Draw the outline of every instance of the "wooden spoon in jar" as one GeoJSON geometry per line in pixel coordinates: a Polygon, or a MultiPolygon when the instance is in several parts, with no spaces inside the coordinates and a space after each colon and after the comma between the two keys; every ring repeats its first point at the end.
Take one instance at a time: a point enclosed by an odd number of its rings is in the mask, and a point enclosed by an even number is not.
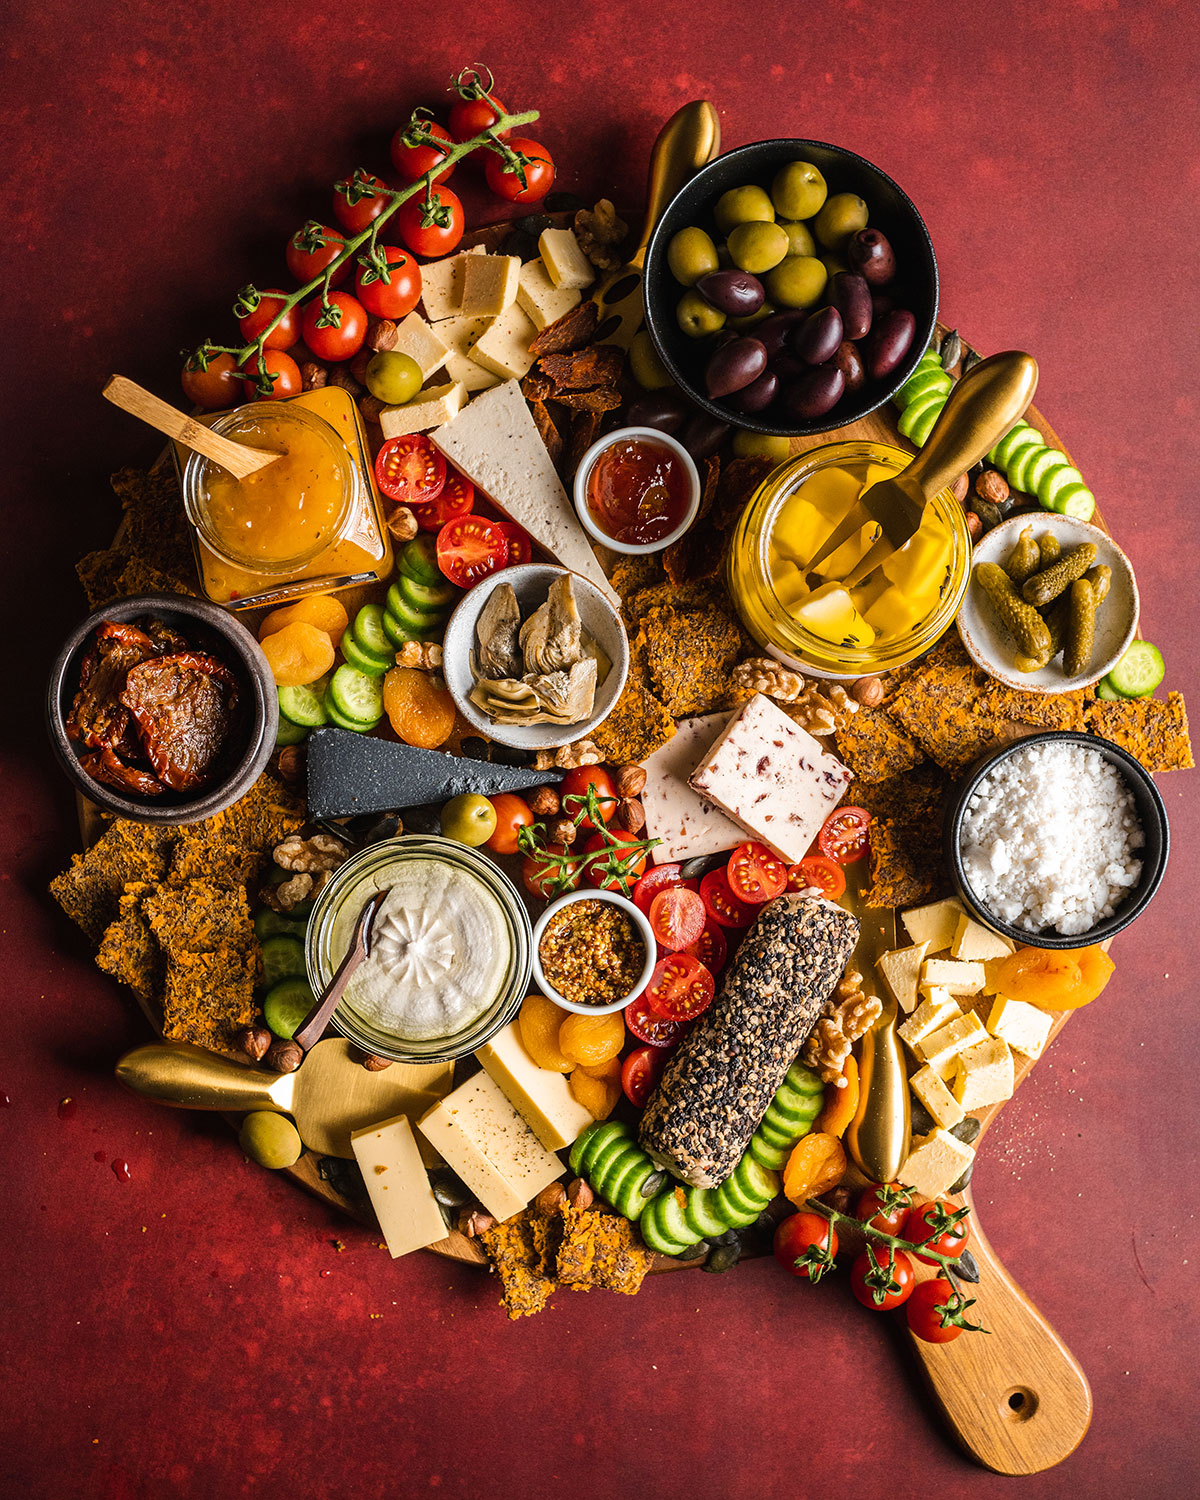
{"type": "Polygon", "coordinates": [[[275,462],[282,454],[255,449],[216,433],[127,378],[113,374],[103,388],[102,395],[115,405],[188,448],[206,457],[241,480],[275,462]]]}

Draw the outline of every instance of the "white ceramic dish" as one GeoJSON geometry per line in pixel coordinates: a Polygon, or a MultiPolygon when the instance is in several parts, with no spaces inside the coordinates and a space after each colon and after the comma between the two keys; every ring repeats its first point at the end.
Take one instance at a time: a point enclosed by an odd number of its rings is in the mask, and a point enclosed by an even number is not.
{"type": "Polygon", "coordinates": [[[1051,695],[1092,686],[1116,664],[1136,635],[1140,605],[1136,582],[1130,560],[1107,534],[1094,526],[1051,511],[1013,516],[985,535],[974,550],[974,562],[1004,563],[1025,527],[1032,526],[1036,538],[1050,530],[1057,538],[1063,551],[1091,541],[1097,548],[1096,565],[1108,565],[1112,574],[1109,594],[1098,612],[1092,661],[1086,671],[1070,678],[1063,673],[1061,655],[1036,673],[1020,673],[1013,667],[1014,645],[1001,626],[990,601],[974,581],[970,582],[957,616],[958,631],[969,655],[981,668],[1008,686],[1025,691],[1051,695]]]}
{"type": "Polygon", "coordinates": [[[585,453],[576,470],[573,489],[574,504],[582,526],[593,539],[613,551],[627,555],[647,555],[662,551],[684,535],[695,519],[701,498],[701,486],[695,462],[689,453],[676,439],[661,431],[645,427],[625,427],[613,431],[598,439],[585,453]],[[644,544],[623,543],[614,539],[596,525],[587,502],[587,487],[591,469],[601,454],[618,442],[644,440],[666,448],[682,462],[689,481],[689,504],[683,518],[678,526],[658,541],[644,544]]]}
{"type": "Polygon", "coordinates": [[[592,715],[576,724],[519,726],[498,724],[469,699],[474,680],[470,669],[470,655],[476,648],[476,623],[491,593],[502,583],[512,584],[523,620],[545,602],[551,585],[570,570],[551,565],[527,564],[498,570],[473,587],[458,604],[448,622],[443,643],[445,680],[459,712],[482,735],[500,744],[530,751],[557,748],[588,736],[604,719],[615,705],[625,684],[630,658],[625,628],[615,608],[594,584],[577,574],[571,574],[576,602],[584,629],[594,637],[612,665],[597,687],[592,715]]]}
{"type": "Polygon", "coordinates": [[[568,893],[550,903],[533,927],[533,974],[542,994],[561,1007],[578,1014],[600,1015],[623,1010],[645,990],[649,983],[655,966],[657,953],[655,940],[648,919],[633,902],[614,891],[588,888],[568,893]],[[627,914],[639,932],[645,947],[646,959],[636,984],[627,995],[607,1005],[593,1005],[574,1002],[561,995],[547,980],[540,961],[540,944],[550,919],[567,906],[583,900],[596,900],[613,905],[627,914]]]}

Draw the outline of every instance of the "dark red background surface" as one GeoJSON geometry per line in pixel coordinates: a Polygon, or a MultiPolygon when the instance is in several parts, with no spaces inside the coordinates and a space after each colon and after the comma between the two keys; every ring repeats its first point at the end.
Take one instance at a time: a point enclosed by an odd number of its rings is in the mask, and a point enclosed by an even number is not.
{"type": "MultiPolygon", "coordinates": [[[[1028,347],[1042,363],[1039,401],[1069,443],[1139,572],[1145,631],[1165,648],[1173,686],[1185,686],[1196,633],[1195,291],[1198,43],[1192,5],[1086,0],[982,6],[644,3],[341,7],[262,0],[253,6],[16,0],[6,8],[0,99],[6,223],[0,301],[7,642],[2,852],[5,1003],[1,1079],[6,1197],[0,1471],[14,1497],[416,1496],[743,1497],[1010,1493],[948,1446],[922,1402],[900,1341],[833,1285],[806,1292],[761,1261],[721,1276],[657,1277],[637,1299],[562,1297],[552,1314],[509,1326],[484,1276],[422,1254],[394,1265],[367,1234],[243,1159],[220,1123],[154,1109],[116,1091],[110,1066],[145,1027],[42,893],[73,847],[73,806],[40,734],[39,685],[60,636],[83,608],[70,563],[110,534],[116,513],[104,476],[122,462],[151,460],[158,443],[98,398],[103,377],[117,369],[174,397],[177,348],[227,324],[230,295],[246,279],[278,276],[285,236],[328,203],[328,184],[356,163],[382,168],[388,134],[465,62],[489,62],[510,105],[541,107],[563,187],[640,202],[648,147],[663,119],[689,97],[716,101],[728,145],[774,134],[810,135],[856,148],[891,172],[924,209],[943,270],[943,314],[982,348],[1028,347]],[[97,1153],[128,1160],[133,1180],[121,1184],[97,1153]]],[[[1096,1421],[1078,1454],[1021,1489],[1036,1497],[1196,1494],[1194,951],[1198,781],[1179,774],[1162,780],[1176,835],[1170,872],[1152,911],[1117,944],[1118,975],[1101,1002],[1075,1019],[989,1137],[975,1179],[996,1248],[1073,1347],[1094,1384],[1096,1421]]]]}

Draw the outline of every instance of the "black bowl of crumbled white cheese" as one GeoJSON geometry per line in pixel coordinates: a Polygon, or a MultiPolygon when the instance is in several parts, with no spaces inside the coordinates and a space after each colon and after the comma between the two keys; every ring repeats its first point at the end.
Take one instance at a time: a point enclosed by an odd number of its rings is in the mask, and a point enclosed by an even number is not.
{"type": "Polygon", "coordinates": [[[1017,943],[1041,948],[1070,949],[1103,942],[1128,925],[1145,909],[1162,880],[1169,852],[1169,826],[1163,801],[1149,774],[1132,756],[1112,743],[1085,733],[1054,731],[1026,737],[985,756],[966,775],[947,813],[945,831],[946,854],[961,900],[978,920],[1017,943]]]}

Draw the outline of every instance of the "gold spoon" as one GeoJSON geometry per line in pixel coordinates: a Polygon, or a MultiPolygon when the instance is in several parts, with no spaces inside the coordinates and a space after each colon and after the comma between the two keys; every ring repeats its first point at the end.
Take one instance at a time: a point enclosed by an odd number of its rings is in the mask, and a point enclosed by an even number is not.
{"type": "Polygon", "coordinates": [[[871,1182],[893,1182],[910,1150],[911,1124],[908,1079],[899,1039],[896,1033],[897,1005],[893,997],[885,1001],[880,1017],[862,1039],[859,1102],[854,1116],[845,1133],[845,1145],[852,1159],[871,1182]]]}
{"type": "Polygon", "coordinates": [[[103,388],[102,395],[113,404],[188,448],[201,454],[240,479],[244,479],[275,462],[282,454],[255,449],[213,432],[206,426],[164,401],[126,377],[113,374],[103,388]]]}

